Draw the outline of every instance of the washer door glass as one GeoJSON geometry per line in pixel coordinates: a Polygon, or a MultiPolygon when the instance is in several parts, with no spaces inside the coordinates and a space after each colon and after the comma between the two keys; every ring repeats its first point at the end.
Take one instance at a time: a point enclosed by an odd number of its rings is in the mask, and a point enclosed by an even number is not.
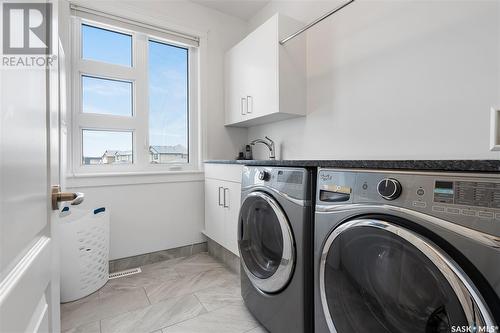
{"type": "Polygon", "coordinates": [[[264,192],[253,192],[246,197],[240,209],[239,224],[240,233],[238,238],[240,254],[244,268],[252,283],[262,290],[268,292],[274,292],[282,288],[290,278],[294,260],[293,241],[291,232],[285,215],[276,201],[264,192]]]}
{"type": "Polygon", "coordinates": [[[407,230],[388,223],[377,221],[370,223],[359,219],[360,223],[352,222],[340,231],[334,231],[325,244],[320,270],[323,308],[330,330],[334,332],[412,332],[451,332],[451,326],[469,326],[474,317],[481,321],[479,313],[465,314],[464,307],[473,312],[478,308],[470,304],[471,298],[458,278],[455,283],[449,283],[455,273],[451,270],[443,270],[447,263],[439,264],[433,259],[434,251],[429,251],[430,256],[421,251],[429,245],[417,247],[411,240],[412,232],[408,231],[408,237],[402,237],[407,230]]]}

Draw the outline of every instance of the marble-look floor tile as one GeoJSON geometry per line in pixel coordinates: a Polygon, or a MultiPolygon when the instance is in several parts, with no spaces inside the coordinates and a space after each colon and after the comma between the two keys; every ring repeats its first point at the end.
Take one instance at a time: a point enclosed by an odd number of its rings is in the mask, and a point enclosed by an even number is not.
{"type": "Polygon", "coordinates": [[[205,242],[201,243],[193,244],[192,249],[192,254],[194,255],[198,253],[207,252],[208,252],[208,249],[207,242],[205,242]]]}
{"type": "Polygon", "coordinates": [[[86,324],[81,325],[77,327],[72,328],[68,330],[62,331],[62,333],[99,333],[101,332],[100,327],[100,321],[95,321],[97,322],[93,322],[86,324]]]}
{"type": "Polygon", "coordinates": [[[208,332],[227,333],[236,333],[245,332],[258,326],[258,322],[253,318],[241,301],[240,304],[233,304],[199,316],[168,327],[163,329],[163,333],[204,333],[208,332]]]}
{"type": "Polygon", "coordinates": [[[195,317],[206,311],[198,300],[194,295],[185,296],[167,300],[147,307],[142,309],[125,313],[111,318],[103,319],[101,322],[102,333],[110,333],[114,332],[121,333],[149,333],[167,326],[195,317]]]}
{"type": "MultiPolygon", "coordinates": [[[[242,304],[239,277],[228,270],[224,264],[203,252],[187,257],[182,257],[179,251],[176,258],[141,266],[142,272],[131,276],[111,280],[99,291],[81,300],[61,305],[61,325],[63,333],[84,333],[127,332],[162,333],[161,329],[180,325],[174,329],[184,332],[198,332],[203,325],[196,321],[191,323],[184,328],[183,323],[215,312],[215,319],[207,319],[207,328],[201,332],[247,332],[258,326],[242,304]],[[216,322],[222,325],[219,331],[216,322]],[[241,323],[242,327],[236,327],[236,323],[241,323]]],[[[261,333],[257,330],[251,333],[261,333]]]]}
{"type": "Polygon", "coordinates": [[[61,305],[61,328],[63,331],[72,328],[108,317],[114,316],[121,313],[134,310],[148,306],[150,304],[143,288],[116,293],[107,293],[101,294],[95,293],[84,299],[74,302],[61,305]]]}
{"type": "Polygon", "coordinates": [[[63,331],[80,326],[80,325],[85,324],[92,322],[98,321],[100,318],[99,314],[97,310],[99,303],[98,291],[86,297],[76,301],[67,303],[61,304],[61,330],[63,331]]]}
{"type": "Polygon", "coordinates": [[[213,269],[221,268],[225,266],[206,253],[200,253],[187,258],[186,258],[175,265],[174,268],[180,275],[185,276],[199,273],[213,269]]]}
{"type": "Polygon", "coordinates": [[[160,268],[154,269],[148,268],[140,273],[128,276],[109,280],[99,291],[100,296],[110,293],[129,291],[143,288],[158,283],[179,278],[180,276],[173,268],[161,267],[160,268]]]}
{"type": "Polygon", "coordinates": [[[176,265],[187,259],[187,257],[178,257],[180,258],[175,258],[162,261],[142,266],[141,265],[141,270],[146,273],[151,272],[155,272],[159,270],[169,270],[173,269],[176,265]]]}
{"type": "Polygon", "coordinates": [[[196,253],[203,252],[207,252],[207,247],[206,243],[200,243],[198,244],[193,244],[176,248],[154,252],[130,257],[113,260],[109,263],[110,272],[114,272],[118,271],[132,268],[149,264],[181,257],[189,256],[196,253]]]}
{"type": "Polygon", "coordinates": [[[204,289],[194,293],[195,295],[206,309],[208,311],[212,311],[225,306],[235,304],[240,304],[242,300],[239,284],[230,284],[228,285],[204,289]]]}
{"type": "Polygon", "coordinates": [[[246,332],[244,333],[269,333],[264,327],[260,326],[257,327],[246,332]]]}
{"type": "Polygon", "coordinates": [[[101,319],[104,318],[113,316],[122,313],[142,308],[150,305],[149,301],[147,297],[143,288],[134,290],[121,292],[119,293],[114,293],[99,295],[99,310],[101,313],[101,319]]]}
{"type": "Polygon", "coordinates": [[[156,303],[166,299],[190,294],[203,289],[226,285],[233,283],[236,283],[236,277],[224,268],[218,268],[199,273],[185,276],[175,280],[172,280],[145,287],[147,295],[151,303],[156,303]]]}

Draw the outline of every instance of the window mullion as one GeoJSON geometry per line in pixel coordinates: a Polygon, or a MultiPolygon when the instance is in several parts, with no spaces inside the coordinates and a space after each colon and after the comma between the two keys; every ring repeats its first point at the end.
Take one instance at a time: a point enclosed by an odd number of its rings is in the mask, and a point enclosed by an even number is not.
{"type": "Polygon", "coordinates": [[[120,66],[100,63],[93,61],[85,60],[81,60],[78,62],[78,66],[77,70],[80,76],[85,75],[103,78],[107,78],[111,79],[127,81],[135,81],[139,75],[139,74],[136,68],[129,68],[120,66]]]}
{"type": "Polygon", "coordinates": [[[139,120],[135,117],[124,117],[108,115],[95,114],[79,113],[77,116],[77,121],[81,128],[109,129],[112,130],[136,130],[140,125],[139,120]]]}
{"type": "Polygon", "coordinates": [[[144,170],[149,164],[149,111],[148,88],[147,39],[146,35],[138,33],[134,37],[134,63],[137,73],[135,84],[135,115],[137,120],[136,139],[136,148],[137,166],[144,170]]]}

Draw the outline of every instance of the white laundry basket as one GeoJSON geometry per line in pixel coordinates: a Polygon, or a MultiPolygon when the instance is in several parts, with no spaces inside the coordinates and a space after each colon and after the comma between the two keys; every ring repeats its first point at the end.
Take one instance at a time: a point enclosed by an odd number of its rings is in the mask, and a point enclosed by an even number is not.
{"type": "Polygon", "coordinates": [[[104,207],[91,210],[84,210],[71,206],[62,208],[59,216],[60,218],[57,224],[58,234],[60,242],[61,260],[61,302],[68,302],[76,300],[86,296],[101,288],[107,281],[109,276],[109,213],[104,207]]]}

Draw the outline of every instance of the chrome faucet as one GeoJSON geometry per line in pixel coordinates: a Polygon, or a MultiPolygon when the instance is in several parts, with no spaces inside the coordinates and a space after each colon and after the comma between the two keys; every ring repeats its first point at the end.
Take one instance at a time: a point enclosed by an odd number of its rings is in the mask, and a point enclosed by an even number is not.
{"type": "Polygon", "coordinates": [[[269,138],[270,137],[264,136],[266,137],[264,138],[268,140],[260,139],[256,139],[250,142],[250,146],[251,144],[252,146],[258,143],[260,143],[266,145],[269,150],[269,159],[274,160],[275,160],[275,148],[274,141],[269,138]]]}

